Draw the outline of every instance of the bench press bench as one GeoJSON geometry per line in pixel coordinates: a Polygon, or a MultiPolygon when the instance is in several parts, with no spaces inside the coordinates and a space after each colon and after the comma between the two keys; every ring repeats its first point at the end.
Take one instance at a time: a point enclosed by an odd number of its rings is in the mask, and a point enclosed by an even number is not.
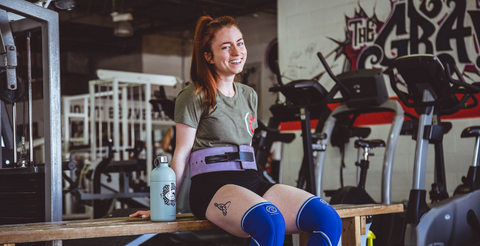
{"type": "MultiPolygon", "coordinates": [[[[69,221],[3,225],[0,226],[0,246],[13,246],[17,243],[63,240],[108,237],[138,235],[156,233],[166,233],[186,231],[193,231],[219,229],[219,228],[207,220],[200,220],[189,213],[187,214],[178,214],[176,220],[172,222],[153,222],[149,219],[124,217],[69,221]]],[[[352,245],[360,245],[360,235],[366,234],[365,217],[369,215],[373,215],[404,212],[403,204],[386,205],[378,204],[370,204],[368,205],[333,205],[343,222],[342,242],[343,246],[352,245]]]]}

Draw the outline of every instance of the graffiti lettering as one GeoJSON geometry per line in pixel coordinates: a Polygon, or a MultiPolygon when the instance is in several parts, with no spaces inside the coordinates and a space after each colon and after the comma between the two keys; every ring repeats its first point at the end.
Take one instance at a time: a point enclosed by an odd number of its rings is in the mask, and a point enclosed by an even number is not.
{"type": "Polygon", "coordinates": [[[430,23],[427,19],[423,18],[416,10],[413,3],[413,0],[409,0],[408,12],[408,16],[410,19],[410,54],[419,54],[419,48],[420,44],[425,44],[425,53],[432,54],[433,52],[433,44],[429,41],[429,37],[434,33],[435,29],[434,25],[430,23]],[[422,36],[418,38],[420,29],[423,31],[422,36]]]}
{"type": "Polygon", "coordinates": [[[446,5],[450,5],[453,1],[455,7],[452,13],[447,18],[443,24],[440,28],[437,35],[436,44],[438,51],[447,51],[452,50],[450,43],[451,38],[456,40],[456,49],[460,63],[470,63],[466,50],[465,42],[464,38],[471,35],[471,27],[464,27],[463,25],[465,17],[466,5],[466,0],[448,0],[446,5]],[[453,26],[456,22],[456,29],[453,29],[453,26]]]}
{"type": "Polygon", "coordinates": [[[363,10],[356,12],[355,17],[347,18],[346,25],[347,29],[345,42],[336,41],[340,46],[334,50],[338,53],[336,57],[342,54],[346,56],[344,68],[348,70],[377,67],[388,67],[395,58],[411,54],[432,54],[451,62],[455,62],[466,70],[480,74],[480,42],[479,38],[480,32],[480,5],[478,0],[476,5],[477,9],[467,9],[467,0],[399,0],[393,2],[389,16],[383,23],[374,17],[368,17],[363,10]]]}
{"type": "MultiPolygon", "coordinates": [[[[468,11],[468,13],[471,19],[474,26],[475,31],[476,35],[476,40],[474,40],[474,45],[475,51],[478,55],[479,54],[479,50],[480,42],[479,38],[480,32],[480,11],[468,11]]],[[[476,62],[475,64],[477,69],[480,69],[480,57],[477,57],[476,62]]],[[[478,0],[477,3],[479,2],[478,0]]]]}
{"type": "MultiPolygon", "coordinates": [[[[404,36],[407,34],[406,27],[406,3],[402,2],[394,5],[392,12],[391,17],[381,30],[375,42],[378,46],[385,49],[387,37],[392,33],[394,29],[396,30],[395,35],[398,37],[404,36]]],[[[409,41],[405,39],[403,40],[395,40],[391,42],[391,53],[388,55],[394,57],[406,55],[408,54],[407,46],[409,41]]],[[[391,60],[385,56],[381,64],[387,66],[390,64],[391,60]]],[[[362,58],[360,59],[364,60],[367,58],[362,58]]]]}
{"type": "Polygon", "coordinates": [[[372,44],[375,39],[376,35],[375,30],[376,25],[375,24],[372,20],[368,19],[369,20],[361,19],[355,19],[349,21],[348,26],[352,32],[353,34],[352,39],[353,37],[353,45],[354,49],[358,49],[362,46],[368,44],[372,44]]]}

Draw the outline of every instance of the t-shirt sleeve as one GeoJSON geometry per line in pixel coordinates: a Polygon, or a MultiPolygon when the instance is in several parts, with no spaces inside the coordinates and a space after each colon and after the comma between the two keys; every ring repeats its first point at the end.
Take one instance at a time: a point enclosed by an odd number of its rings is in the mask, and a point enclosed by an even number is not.
{"type": "Polygon", "coordinates": [[[190,126],[197,129],[198,127],[203,110],[202,109],[202,101],[200,96],[195,94],[195,89],[190,88],[186,88],[181,91],[177,97],[175,104],[175,110],[174,121],[177,123],[182,123],[190,126]]]}
{"type": "Polygon", "coordinates": [[[251,98],[252,102],[251,102],[253,106],[254,110],[253,111],[253,115],[256,120],[252,123],[252,127],[254,131],[258,126],[258,97],[256,92],[252,88],[251,98]]]}

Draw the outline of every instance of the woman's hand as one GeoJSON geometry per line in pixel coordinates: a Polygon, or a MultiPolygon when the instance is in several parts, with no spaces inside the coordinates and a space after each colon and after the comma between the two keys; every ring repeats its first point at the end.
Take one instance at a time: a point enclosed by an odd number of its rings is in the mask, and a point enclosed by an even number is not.
{"type": "Polygon", "coordinates": [[[150,210],[146,211],[138,211],[133,214],[129,215],[129,217],[135,217],[139,216],[143,218],[149,218],[150,216],[150,210]]]}

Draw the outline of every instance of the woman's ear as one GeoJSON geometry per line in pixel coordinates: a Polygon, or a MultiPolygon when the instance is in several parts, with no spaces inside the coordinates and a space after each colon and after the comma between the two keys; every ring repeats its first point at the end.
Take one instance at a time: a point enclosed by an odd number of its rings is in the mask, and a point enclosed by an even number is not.
{"type": "Polygon", "coordinates": [[[205,58],[208,63],[213,64],[214,64],[212,53],[209,52],[205,52],[204,55],[205,58]]]}

